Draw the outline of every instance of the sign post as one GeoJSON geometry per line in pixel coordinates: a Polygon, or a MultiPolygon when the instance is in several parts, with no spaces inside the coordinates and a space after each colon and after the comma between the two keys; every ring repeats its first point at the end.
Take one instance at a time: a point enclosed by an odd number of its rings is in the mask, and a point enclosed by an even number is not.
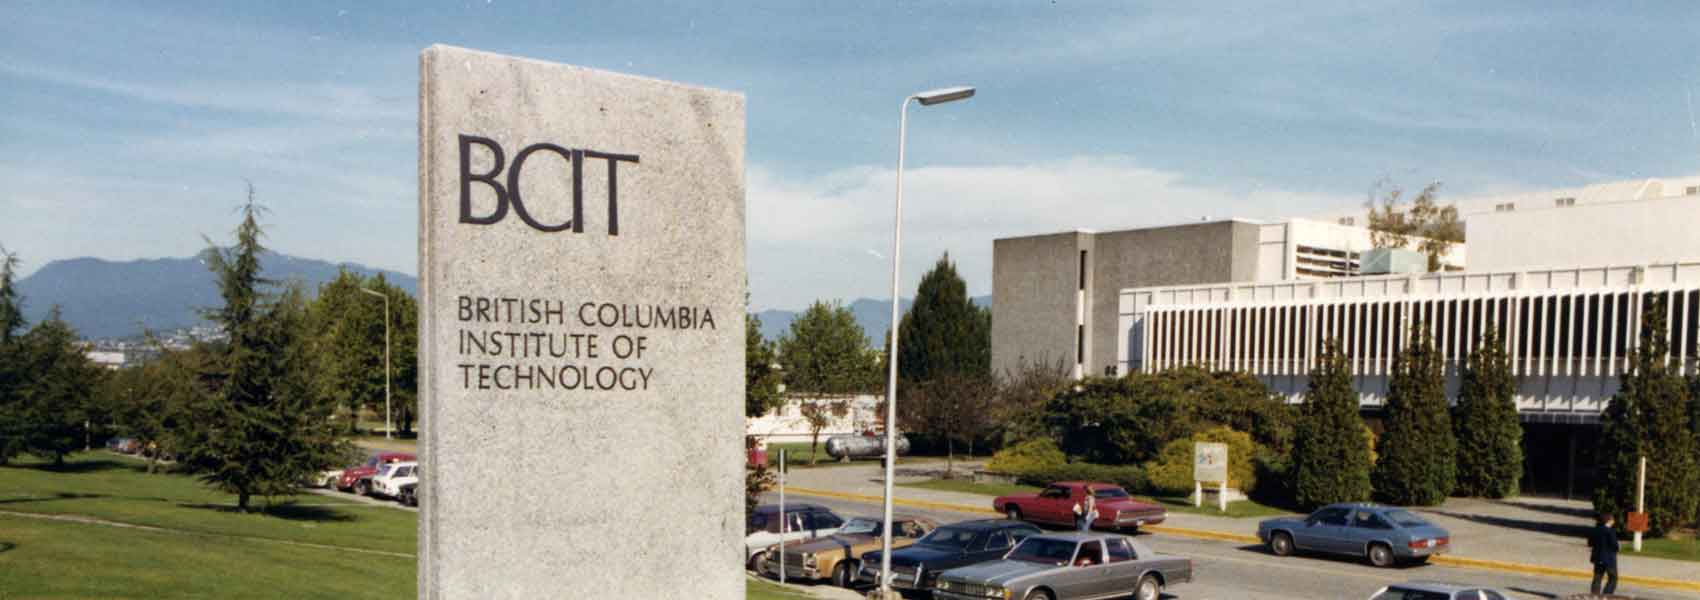
{"type": "Polygon", "coordinates": [[[1228,464],[1228,447],[1225,443],[1195,442],[1194,470],[1195,488],[1195,507],[1202,505],[1203,485],[1208,482],[1218,483],[1218,506],[1220,511],[1227,512],[1228,464]]]}
{"type": "Polygon", "coordinates": [[[1633,551],[1638,553],[1642,551],[1643,533],[1647,528],[1647,521],[1644,504],[1645,496],[1647,457],[1642,456],[1639,461],[1636,515],[1631,515],[1629,526],[1633,531],[1633,538],[1632,547],[1633,551]],[[1638,516],[1641,526],[1635,527],[1638,516]]]}
{"type": "Polygon", "coordinates": [[[673,598],[688,588],[693,599],[744,599],[742,508],[744,418],[741,411],[745,300],[744,99],[740,94],[603,71],[435,45],[421,53],[419,186],[419,375],[421,460],[432,475],[422,482],[417,588],[422,599],[505,598],[673,598]],[[663,560],[659,550],[691,560],[663,560]]]}
{"type": "Polygon", "coordinates": [[[785,476],[788,469],[787,449],[781,448],[779,455],[779,468],[778,477],[779,499],[778,513],[781,524],[781,529],[779,545],[779,568],[778,579],[781,584],[785,583],[785,553],[783,549],[786,542],[786,536],[788,532],[789,520],[785,511],[786,502],[785,491],[785,476]]]}

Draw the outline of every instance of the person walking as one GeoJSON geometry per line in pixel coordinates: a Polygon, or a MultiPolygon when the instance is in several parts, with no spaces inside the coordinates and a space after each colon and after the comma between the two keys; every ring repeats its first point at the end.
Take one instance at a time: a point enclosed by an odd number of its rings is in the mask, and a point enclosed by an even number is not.
{"type": "Polygon", "coordinates": [[[1620,547],[1617,532],[1613,529],[1614,517],[1609,514],[1601,514],[1594,529],[1590,533],[1588,542],[1591,549],[1590,560],[1594,567],[1590,593],[1611,595],[1615,593],[1618,577],[1618,569],[1617,560],[1620,547]],[[1602,589],[1602,578],[1605,584],[1602,589]]]}
{"type": "Polygon", "coordinates": [[[1098,516],[1096,506],[1094,490],[1089,485],[1084,487],[1084,497],[1072,507],[1075,514],[1075,524],[1078,531],[1085,532],[1090,530],[1092,524],[1098,516]]]}

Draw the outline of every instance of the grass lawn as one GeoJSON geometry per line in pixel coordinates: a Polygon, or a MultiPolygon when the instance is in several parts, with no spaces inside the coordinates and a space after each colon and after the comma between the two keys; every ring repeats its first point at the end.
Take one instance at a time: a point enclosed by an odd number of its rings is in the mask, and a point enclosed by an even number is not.
{"type": "Polygon", "coordinates": [[[804,600],[812,597],[757,578],[752,577],[747,579],[748,584],[746,595],[746,600],[804,600]]]}
{"type": "MultiPolygon", "coordinates": [[[[1692,536],[1681,539],[1669,538],[1647,539],[1643,541],[1643,551],[1640,555],[1662,558],[1700,562],[1700,539],[1692,536]]],[[[1637,555],[1629,549],[1627,541],[1624,545],[1623,554],[1627,556],[1637,555]]]]}
{"type": "MultiPolygon", "coordinates": [[[[0,510],[44,514],[79,515],[105,520],[184,531],[211,536],[239,536],[413,554],[417,545],[415,513],[317,495],[272,498],[269,505],[263,497],[251,500],[260,513],[235,513],[235,497],[212,489],[189,476],[173,474],[146,475],[142,461],[102,452],[73,455],[62,468],[26,457],[0,469],[0,510]]],[[[17,549],[0,556],[1,561],[17,549]]]]}
{"type": "Polygon", "coordinates": [[[415,560],[411,558],[369,555],[240,539],[116,528],[102,525],[48,521],[0,515],[0,597],[23,599],[48,598],[409,598],[416,596],[415,560]]]}
{"type": "MultiPolygon", "coordinates": [[[[1171,512],[1230,517],[1234,518],[1267,517],[1293,514],[1291,511],[1246,500],[1230,503],[1226,513],[1219,512],[1213,504],[1194,508],[1187,497],[1155,497],[1150,500],[1162,505],[1171,512]]],[[[897,484],[901,487],[908,487],[991,496],[999,496],[1040,491],[1038,487],[1017,484],[995,483],[977,483],[967,479],[935,480],[897,484]]]]}
{"type": "Polygon", "coordinates": [[[910,487],[943,491],[976,494],[990,496],[1000,496],[1014,494],[1038,492],[1040,488],[1026,485],[1002,483],[977,483],[967,479],[935,479],[918,482],[896,484],[900,487],[910,487]]]}

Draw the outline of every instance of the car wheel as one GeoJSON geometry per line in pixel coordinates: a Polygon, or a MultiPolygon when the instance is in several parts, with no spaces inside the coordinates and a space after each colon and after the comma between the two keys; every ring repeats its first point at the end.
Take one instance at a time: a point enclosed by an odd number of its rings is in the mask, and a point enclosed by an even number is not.
{"type": "Polygon", "coordinates": [[[1376,543],[1369,546],[1367,553],[1369,562],[1376,567],[1390,567],[1394,565],[1394,557],[1391,548],[1383,544],[1376,543]]]}
{"type": "Polygon", "coordinates": [[[1272,553],[1278,556],[1289,556],[1293,554],[1295,549],[1293,541],[1289,534],[1282,532],[1277,532],[1270,537],[1269,547],[1272,553]]]}
{"type": "Polygon", "coordinates": [[[1049,591],[1040,589],[1038,590],[1034,590],[1028,593],[1024,598],[1024,600],[1054,600],[1053,596],[1049,591]]]}
{"type": "Polygon", "coordinates": [[[836,586],[844,588],[852,588],[854,581],[854,571],[851,567],[850,561],[842,561],[834,568],[832,579],[832,583],[836,586]]]}
{"type": "Polygon", "coordinates": [[[1140,579],[1135,591],[1135,596],[1136,600],[1159,600],[1161,593],[1161,586],[1154,576],[1146,575],[1140,579]]]}
{"type": "Polygon", "coordinates": [[[1009,520],[1019,521],[1022,520],[1022,513],[1018,506],[1012,505],[1006,506],[1006,515],[1009,520]]]}
{"type": "Polygon", "coordinates": [[[761,552],[758,552],[749,558],[747,565],[747,569],[760,575],[761,573],[761,566],[765,556],[765,551],[761,552]]]}
{"type": "Polygon", "coordinates": [[[370,495],[372,491],[372,487],[370,481],[360,481],[355,486],[355,492],[357,495],[366,496],[370,495]]]}

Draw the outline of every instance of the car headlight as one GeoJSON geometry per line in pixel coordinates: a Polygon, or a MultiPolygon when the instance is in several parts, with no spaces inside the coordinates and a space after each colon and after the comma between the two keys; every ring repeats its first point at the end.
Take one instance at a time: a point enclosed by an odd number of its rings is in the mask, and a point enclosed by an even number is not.
{"type": "Polygon", "coordinates": [[[990,586],[985,589],[984,595],[989,598],[1004,598],[1007,596],[1006,591],[1004,588],[996,586],[990,586]]]}
{"type": "Polygon", "coordinates": [[[940,590],[948,591],[953,587],[950,581],[940,579],[936,584],[936,588],[940,590]]]}
{"type": "Polygon", "coordinates": [[[816,555],[811,553],[807,553],[802,556],[802,564],[806,567],[814,567],[817,563],[816,555]]]}

